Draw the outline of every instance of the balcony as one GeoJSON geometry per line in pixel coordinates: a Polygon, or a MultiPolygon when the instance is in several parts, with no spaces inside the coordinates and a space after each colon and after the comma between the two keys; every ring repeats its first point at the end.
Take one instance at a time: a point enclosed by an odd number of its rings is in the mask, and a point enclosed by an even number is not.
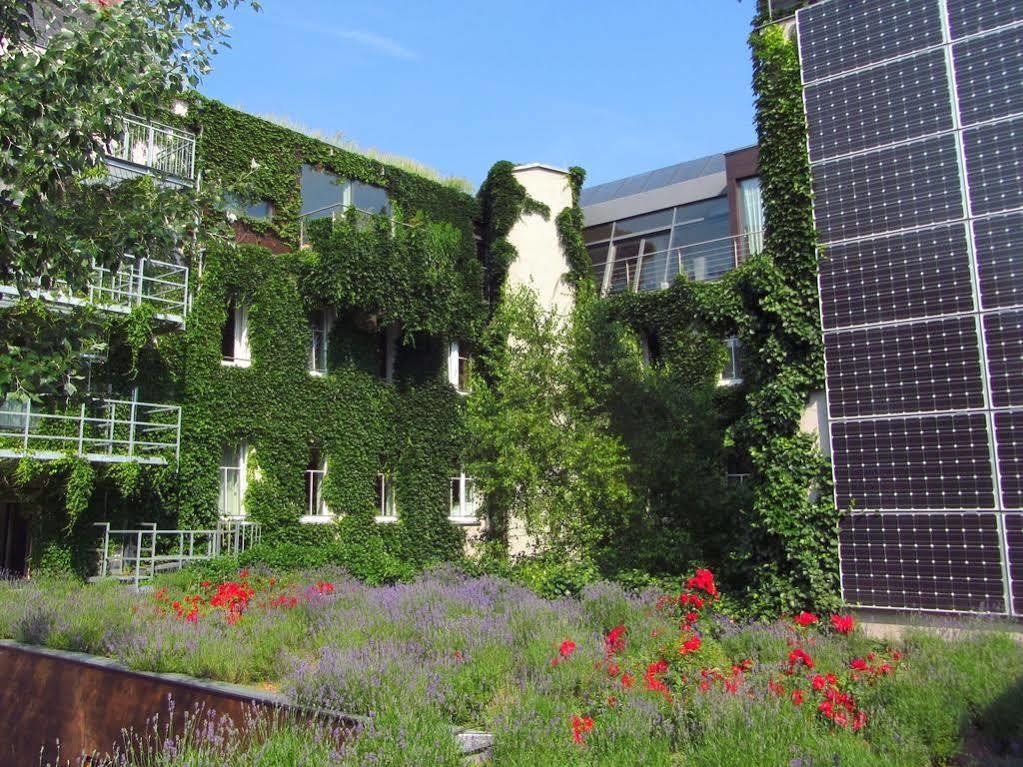
{"type": "Polygon", "coordinates": [[[657,252],[645,253],[617,259],[613,255],[610,260],[593,264],[594,278],[602,285],[604,294],[623,292],[643,292],[668,288],[679,274],[685,274],[690,280],[701,281],[716,280],[733,270],[746,259],[761,252],[763,245],[763,232],[756,231],[734,236],[681,246],[657,252]]]}
{"type": "Polygon", "coordinates": [[[151,175],[166,183],[179,186],[192,186],[195,178],[195,136],[189,132],[131,115],[124,115],[123,120],[124,128],[122,133],[109,142],[106,148],[105,157],[112,178],[124,179],[145,175],[151,175]]]}
{"type": "Polygon", "coordinates": [[[0,404],[0,458],[32,457],[41,460],[51,460],[72,455],[94,462],[111,463],[132,461],[145,464],[166,465],[171,460],[177,461],[180,453],[181,408],[177,406],[111,399],[94,399],[66,409],[9,399],[0,404]]]}
{"type": "MultiPolygon", "coordinates": [[[[142,303],[155,307],[157,319],[184,326],[188,307],[188,267],[152,259],[125,256],[116,271],[93,263],[91,277],[87,289],[80,293],[73,292],[65,285],[59,283],[52,289],[30,289],[27,293],[32,297],[63,306],[79,306],[87,303],[106,310],[127,314],[142,303]]],[[[9,304],[21,296],[14,286],[0,285],[0,305],[9,304]]]]}

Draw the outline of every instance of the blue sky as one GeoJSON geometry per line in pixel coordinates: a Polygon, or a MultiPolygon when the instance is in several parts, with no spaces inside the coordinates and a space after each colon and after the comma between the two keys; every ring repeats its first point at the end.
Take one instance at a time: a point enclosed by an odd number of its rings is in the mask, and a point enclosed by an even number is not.
{"type": "Polygon", "coordinates": [[[751,69],[746,43],[754,0],[642,0],[633,3],[599,0],[519,0],[491,3],[394,0],[263,0],[263,12],[233,11],[232,49],[222,51],[200,91],[249,112],[278,114],[329,134],[340,132],[360,145],[414,158],[448,175],[463,176],[477,184],[497,159],[584,166],[592,184],[753,143],[751,69]]]}

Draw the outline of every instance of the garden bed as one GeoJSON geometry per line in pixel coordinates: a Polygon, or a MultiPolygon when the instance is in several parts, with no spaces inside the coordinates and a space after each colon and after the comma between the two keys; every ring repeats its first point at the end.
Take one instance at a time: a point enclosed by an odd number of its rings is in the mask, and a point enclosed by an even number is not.
{"type": "MultiPolygon", "coordinates": [[[[365,718],[358,737],[337,748],[323,727],[286,721],[263,733],[274,748],[308,755],[303,764],[463,765],[453,727],[492,731],[494,765],[549,765],[848,765],[1016,764],[1023,737],[1023,647],[997,626],[970,622],[977,631],[952,637],[918,630],[890,640],[867,637],[848,616],[793,615],[768,624],[740,625],[717,613],[717,591],[710,573],[701,570],[671,595],[628,593],[612,583],[593,584],[578,597],[548,600],[498,578],[470,578],[452,568],[439,568],[406,585],[370,587],[331,569],[296,576],[246,570],[226,582],[205,582],[187,572],[165,579],[147,594],[111,584],[83,585],[61,581],[0,584],[0,636],[29,643],[108,656],[127,668],[260,686],[291,706],[349,712],[365,718]]],[[[194,755],[191,764],[259,764],[262,744],[181,732],[173,751],[194,755]]],[[[155,740],[144,747],[157,753],[167,747],[155,740]]],[[[138,756],[123,764],[152,764],[138,756]]],[[[159,764],[186,763],[166,756],[159,764]]],[[[274,764],[301,763],[281,756],[274,764]]]]}

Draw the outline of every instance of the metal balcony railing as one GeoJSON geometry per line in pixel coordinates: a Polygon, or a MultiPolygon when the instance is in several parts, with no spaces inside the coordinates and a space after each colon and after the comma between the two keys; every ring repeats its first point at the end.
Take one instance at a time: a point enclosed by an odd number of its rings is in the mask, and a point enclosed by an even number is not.
{"type": "Polygon", "coordinates": [[[178,461],[180,453],[181,411],[179,406],[110,399],[91,400],[59,413],[57,408],[45,409],[36,403],[7,399],[0,408],[0,458],[18,458],[27,456],[44,460],[76,455],[90,461],[105,463],[135,461],[140,463],[165,465],[170,460],[178,461]]]}
{"type": "Polygon", "coordinates": [[[594,277],[606,293],[631,291],[641,292],[668,288],[677,276],[684,273],[690,280],[701,281],[716,280],[734,269],[746,259],[761,252],[763,245],[763,233],[759,231],[666,249],[657,252],[633,254],[626,257],[619,256],[593,265],[594,277]]]}
{"type": "MultiPolygon", "coordinates": [[[[51,289],[36,288],[29,291],[29,295],[50,302],[69,306],[89,303],[106,310],[127,313],[141,304],[150,304],[156,309],[158,318],[177,324],[184,325],[189,303],[189,267],[153,259],[125,256],[116,270],[94,264],[87,289],[80,293],[72,292],[65,284],[59,283],[51,289]]],[[[0,300],[11,301],[20,296],[15,286],[0,286],[0,300]]]]}
{"type": "MultiPolygon", "coordinates": [[[[347,211],[354,211],[357,227],[369,226],[373,220],[383,214],[363,209],[347,203],[336,203],[299,215],[299,248],[307,246],[307,223],[316,220],[329,218],[332,224],[349,213],[347,211]]],[[[403,226],[409,228],[415,228],[413,224],[397,220],[391,215],[392,234],[396,225],[403,226]]]]}
{"type": "Polygon", "coordinates": [[[214,529],[186,530],[159,530],[153,522],[136,529],[112,529],[109,523],[95,523],[102,531],[102,541],[97,550],[97,574],[99,578],[111,577],[127,582],[133,582],[135,586],[161,572],[178,570],[192,562],[210,559],[222,555],[235,555],[258,543],[262,537],[259,522],[244,520],[220,520],[214,529]]]}
{"type": "Polygon", "coordinates": [[[124,171],[129,175],[147,173],[191,184],[195,177],[195,150],[196,140],[193,134],[173,127],[132,115],[126,115],[122,117],[124,127],[122,133],[109,142],[106,148],[106,158],[117,167],[111,170],[124,171]]]}

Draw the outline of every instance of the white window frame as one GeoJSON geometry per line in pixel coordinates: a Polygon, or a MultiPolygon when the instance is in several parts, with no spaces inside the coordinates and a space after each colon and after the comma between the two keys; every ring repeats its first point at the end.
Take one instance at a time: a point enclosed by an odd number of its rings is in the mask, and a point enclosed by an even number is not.
{"type": "Polygon", "coordinates": [[[462,344],[458,341],[451,341],[449,345],[448,362],[448,380],[457,393],[466,395],[470,392],[471,358],[469,352],[462,353],[462,344]],[[463,360],[465,367],[465,387],[462,387],[462,367],[463,360]]]}
{"type": "Polygon", "coordinates": [[[231,446],[223,446],[219,472],[218,501],[218,514],[221,519],[242,519],[246,517],[245,500],[247,489],[247,479],[249,455],[248,442],[242,439],[235,447],[238,463],[233,466],[224,465],[223,453],[231,446]],[[228,483],[228,478],[233,471],[237,474],[236,490],[237,496],[236,506],[237,514],[228,514],[228,494],[231,490],[228,483]]]}
{"type": "Polygon", "coordinates": [[[222,365],[232,367],[249,367],[251,363],[251,350],[249,342],[249,306],[235,302],[233,320],[234,333],[233,346],[233,356],[229,358],[222,358],[222,365]]]}
{"type": "Polygon", "coordinates": [[[718,385],[721,386],[731,386],[743,384],[742,370],[740,366],[740,356],[741,344],[738,338],[734,336],[726,339],[725,343],[727,351],[729,355],[729,363],[720,375],[718,385]],[[739,374],[729,377],[724,374],[729,368],[739,374]]]}
{"type": "Polygon", "coordinates": [[[475,488],[475,480],[467,476],[463,471],[458,476],[452,477],[449,483],[449,521],[456,524],[467,525],[479,525],[478,512],[481,505],[479,496],[475,488]],[[458,490],[458,501],[456,509],[455,492],[456,486],[458,490]]]}
{"type": "Polygon", "coordinates": [[[333,328],[336,313],[331,309],[321,309],[316,314],[316,325],[310,321],[312,335],[310,351],[309,370],[310,375],[321,377],[326,376],[329,350],[329,338],[333,328]],[[317,338],[318,334],[322,339],[322,345],[320,351],[321,360],[317,360],[317,338]]]}
{"type": "Polygon", "coordinates": [[[379,496],[379,504],[378,513],[375,517],[376,523],[394,523],[398,521],[398,513],[395,495],[395,485],[393,476],[382,472],[377,474],[377,488],[376,492],[379,496]]]}
{"type": "Polygon", "coordinates": [[[300,523],[313,524],[324,524],[334,521],[334,515],[327,505],[323,497],[323,489],[328,467],[327,457],[321,455],[318,469],[306,469],[304,476],[307,490],[307,505],[306,514],[300,518],[300,523]],[[315,490],[311,489],[315,482],[315,490]]]}

